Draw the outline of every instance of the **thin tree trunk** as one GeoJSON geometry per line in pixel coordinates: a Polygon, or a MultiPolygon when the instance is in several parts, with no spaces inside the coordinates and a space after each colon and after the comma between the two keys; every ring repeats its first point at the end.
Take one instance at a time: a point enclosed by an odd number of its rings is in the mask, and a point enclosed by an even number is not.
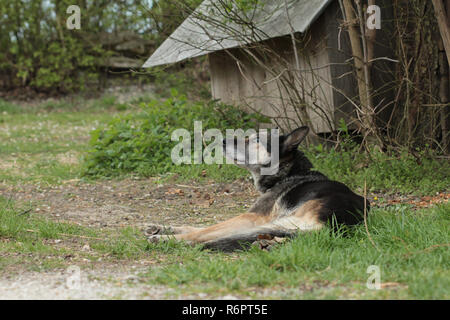
{"type": "Polygon", "coordinates": [[[450,65],[450,25],[448,13],[447,15],[446,12],[444,4],[444,0],[432,0],[439,27],[440,32],[447,57],[447,61],[450,65]]]}
{"type": "Polygon", "coordinates": [[[356,73],[361,109],[359,112],[361,122],[360,127],[363,131],[365,140],[368,138],[376,138],[375,142],[381,146],[382,142],[380,138],[377,134],[377,130],[374,111],[371,101],[371,85],[367,50],[366,45],[367,41],[364,32],[363,20],[361,3],[357,2],[359,14],[356,14],[351,0],[343,0],[343,5],[345,13],[345,17],[349,35],[356,73]]]}
{"type": "MultiPolygon", "coordinates": [[[[439,94],[440,102],[444,105],[449,104],[449,65],[445,57],[444,47],[441,39],[438,44],[439,46],[439,79],[440,83],[439,94]]],[[[442,106],[440,113],[440,121],[442,137],[442,146],[445,153],[449,153],[449,118],[449,114],[450,106],[442,106]]]]}
{"type": "Polygon", "coordinates": [[[352,52],[353,57],[356,71],[359,93],[361,105],[362,105],[364,109],[367,105],[367,93],[365,84],[364,79],[364,74],[363,53],[361,44],[360,37],[357,25],[357,18],[354,12],[354,9],[350,0],[343,0],[344,10],[345,10],[346,22],[348,25],[348,31],[350,39],[352,52]]]}
{"type": "MultiPolygon", "coordinates": [[[[449,136],[450,128],[450,106],[446,105],[450,103],[450,83],[449,79],[450,69],[450,63],[448,59],[448,49],[447,52],[447,60],[446,60],[444,51],[446,50],[442,39],[438,40],[439,52],[439,74],[440,80],[439,97],[441,103],[448,106],[443,106],[440,112],[440,120],[442,139],[442,144],[443,150],[446,154],[450,153],[450,134],[449,136]]],[[[450,0],[446,0],[446,12],[444,11],[446,14],[447,22],[450,18],[450,0]]]]}
{"type": "MultiPolygon", "coordinates": [[[[376,29],[370,29],[366,28],[367,49],[367,56],[368,64],[369,68],[370,68],[372,64],[372,59],[373,61],[375,53],[374,51],[376,36],[376,29]]],[[[377,1],[373,0],[369,0],[368,3],[369,7],[371,5],[375,5],[377,1]]]]}

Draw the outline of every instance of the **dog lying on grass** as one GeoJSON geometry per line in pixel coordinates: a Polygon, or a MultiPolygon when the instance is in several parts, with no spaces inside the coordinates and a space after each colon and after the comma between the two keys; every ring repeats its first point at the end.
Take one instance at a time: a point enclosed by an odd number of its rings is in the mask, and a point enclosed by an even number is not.
{"type": "MultiPolygon", "coordinates": [[[[148,239],[152,242],[166,241],[172,238],[185,241],[192,244],[202,244],[207,248],[229,251],[241,248],[262,238],[281,237],[290,237],[302,232],[317,230],[322,228],[328,224],[338,227],[344,225],[350,226],[360,223],[364,218],[364,198],[354,193],[342,183],[330,180],[320,172],[312,170],[312,164],[298,148],[309,132],[309,127],[300,127],[289,134],[278,137],[278,145],[272,146],[271,139],[266,136],[264,140],[269,143],[262,144],[258,133],[245,139],[245,151],[239,150],[234,140],[224,140],[223,145],[225,156],[237,162],[239,166],[243,167],[250,171],[256,188],[261,194],[248,212],[231,219],[206,228],[150,226],[147,232],[151,234],[148,239]],[[278,148],[279,156],[279,162],[278,171],[271,175],[262,175],[261,170],[267,165],[274,147],[278,148]],[[265,155],[257,161],[249,161],[252,146],[265,155]],[[234,147],[227,149],[226,145],[234,147]]],[[[367,211],[369,207],[368,201],[366,207],[367,211]]]]}

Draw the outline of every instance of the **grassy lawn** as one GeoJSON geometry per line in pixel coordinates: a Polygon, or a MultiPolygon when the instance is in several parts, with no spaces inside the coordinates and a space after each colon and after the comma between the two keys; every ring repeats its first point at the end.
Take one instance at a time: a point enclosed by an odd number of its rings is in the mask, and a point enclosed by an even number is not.
{"type": "MultiPolygon", "coordinates": [[[[313,148],[305,151],[316,167],[334,179],[344,182],[360,193],[366,180],[369,192],[377,192],[378,198],[368,218],[368,233],[364,225],[358,226],[349,234],[333,233],[328,230],[302,235],[266,252],[255,247],[250,250],[228,254],[208,251],[178,243],[149,244],[140,230],[131,226],[120,228],[98,228],[57,221],[34,210],[35,203],[15,200],[0,194],[0,275],[21,268],[38,271],[64,268],[74,263],[89,268],[103,261],[122,264],[146,260],[155,262],[141,276],[142,281],[170,286],[181,292],[204,292],[212,296],[233,294],[259,298],[264,290],[266,297],[293,299],[346,299],[350,298],[405,299],[450,299],[450,253],[449,249],[450,209],[448,202],[424,208],[405,203],[390,204],[381,196],[432,196],[439,192],[447,192],[450,184],[450,167],[448,163],[424,158],[418,163],[406,155],[391,157],[375,153],[373,162],[348,152],[325,151],[313,148]],[[370,290],[366,287],[368,267],[374,265],[380,268],[381,290],[370,290]]],[[[130,106],[119,104],[112,98],[102,98],[80,107],[81,102],[46,104],[26,109],[0,101],[0,190],[20,188],[30,185],[41,188],[65,185],[68,180],[80,179],[90,183],[92,178],[83,177],[83,157],[89,148],[90,131],[106,124],[114,118],[130,112],[130,106]]],[[[191,184],[213,181],[231,181],[247,174],[232,166],[212,166],[201,165],[173,167],[161,175],[161,181],[173,181],[191,184]]]]}
{"type": "Polygon", "coordinates": [[[90,132],[100,125],[109,121],[118,113],[113,100],[104,98],[81,107],[78,111],[77,106],[86,102],[48,103],[30,107],[20,107],[0,100],[0,180],[9,184],[30,183],[53,184],[79,177],[81,159],[90,138],[90,132]],[[106,113],[102,107],[108,109],[106,113]]]}
{"type": "Polygon", "coordinates": [[[148,273],[148,280],[175,286],[183,286],[183,290],[208,290],[212,292],[238,292],[256,296],[261,289],[274,287],[286,289],[285,298],[324,298],[328,299],[351,298],[396,298],[435,299],[449,298],[450,272],[450,254],[448,246],[449,214],[450,206],[448,205],[415,212],[404,206],[399,206],[384,210],[378,209],[374,210],[369,221],[371,236],[374,243],[370,241],[364,228],[359,226],[352,235],[332,234],[327,230],[315,233],[302,235],[284,245],[280,245],[268,252],[256,249],[234,255],[204,254],[191,260],[183,259],[183,265],[177,264],[162,268],[156,268],[148,273]],[[368,277],[367,268],[372,265],[379,266],[381,273],[382,290],[367,290],[366,283],[368,277]]]}
{"type": "Polygon", "coordinates": [[[286,243],[278,245],[268,252],[255,247],[250,250],[229,254],[217,252],[202,251],[200,247],[190,247],[179,243],[149,244],[142,233],[132,228],[124,228],[116,231],[88,228],[66,223],[56,223],[35,215],[28,216],[3,199],[0,203],[0,269],[11,271],[15,264],[24,264],[31,270],[49,270],[66,266],[65,256],[76,254],[79,260],[96,261],[107,253],[111,262],[122,263],[128,260],[150,259],[155,261],[155,265],[142,275],[143,279],[151,284],[165,284],[183,292],[204,292],[212,295],[237,294],[241,296],[256,297],[265,288],[283,292],[273,297],[293,299],[323,298],[328,299],[354,298],[425,299],[448,299],[450,283],[450,252],[448,246],[448,232],[450,224],[450,204],[440,205],[430,209],[414,210],[406,205],[393,206],[387,209],[374,209],[368,220],[370,239],[363,225],[359,226],[350,234],[333,233],[328,230],[302,235],[286,243]],[[369,275],[366,270],[373,264],[380,269],[381,290],[369,290],[366,285],[369,275]],[[80,248],[87,245],[93,249],[87,254],[80,248]]]}

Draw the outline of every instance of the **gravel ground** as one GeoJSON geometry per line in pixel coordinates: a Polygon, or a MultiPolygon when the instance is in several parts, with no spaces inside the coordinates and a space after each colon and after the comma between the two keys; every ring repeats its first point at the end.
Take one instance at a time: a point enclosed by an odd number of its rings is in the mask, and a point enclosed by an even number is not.
{"type": "Polygon", "coordinates": [[[131,270],[127,271],[112,270],[105,272],[101,270],[82,271],[78,274],[76,269],[72,269],[69,266],[69,270],[49,272],[27,272],[11,278],[6,278],[0,279],[0,299],[8,300],[12,299],[53,300],[82,299],[162,299],[167,298],[172,289],[155,286],[150,286],[139,282],[138,272],[131,270]]]}

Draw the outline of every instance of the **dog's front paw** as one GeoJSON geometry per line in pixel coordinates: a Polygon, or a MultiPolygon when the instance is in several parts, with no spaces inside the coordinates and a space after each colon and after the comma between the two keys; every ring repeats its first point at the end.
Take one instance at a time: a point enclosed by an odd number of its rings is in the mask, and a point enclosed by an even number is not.
{"type": "Polygon", "coordinates": [[[147,240],[151,243],[159,243],[162,239],[161,240],[162,236],[160,235],[151,235],[147,237],[147,240]]]}
{"type": "Polygon", "coordinates": [[[171,239],[175,239],[175,237],[170,235],[161,235],[157,234],[155,235],[151,235],[147,236],[148,241],[151,243],[155,243],[166,242],[170,240],[171,239]]]}
{"type": "Polygon", "coordinates": [[[168,226],[165,226],[153,224],[152,225],[148,225],[145,231],[146,235],[150,236],[153,235],[169,235],[173,234],[173,230],[172,227],[168,226]]]}
{"type": "Polygon", "coordinates": [[[145,231],[146,235],[150,236],[154,235],[161,234],[163,229],[162,226],[156,225],[149,225],[146,229],[145,231]]]}

